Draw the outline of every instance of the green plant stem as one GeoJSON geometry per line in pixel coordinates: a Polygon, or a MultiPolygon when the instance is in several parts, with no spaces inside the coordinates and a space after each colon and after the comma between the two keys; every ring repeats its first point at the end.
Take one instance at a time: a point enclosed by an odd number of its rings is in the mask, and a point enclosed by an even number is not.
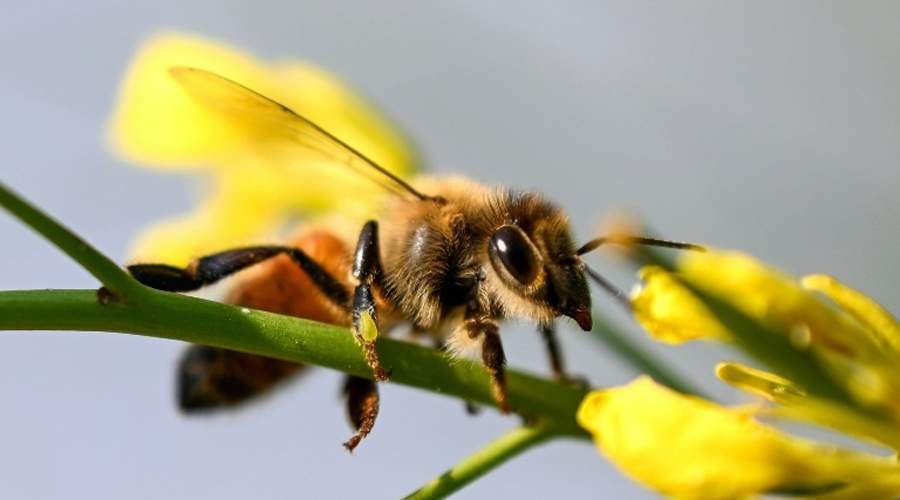
{"type": "MultiPolygon", "coordinates": [[[[372,378],[372,372],[365,360],[363,351],[346,328],[169,293],[146,289],[136,302],[102,304],[94,290],[45,290],[0,292],[0,330],[66,330],[119,332],[173,339],[231,349],[331,368],[354,375],[372,378]]],[[[383,365],[394,370],[390,381],[453,396],[485,405],[497,406],[491,391],[490,380],[482,364],[466,360],[453,359],[441,352],[390,338],[383,338],[378,341],[379,356],[383,365]]],[[[584,393],[582,389],[515,371],[508,370],[509,399],[514,411],[530,421],[547,421],[560,433],[585,438],[589,435],[575,422],[575,413],[584,393]]]]}
{"type": "Polygon", "coordinates": [[[437,500],[445,498],[519,454],[543,442],[555,434],[543,427],[520,427],[503,436],[457,464],[446,472],[423,487],[404,498],[404,500],[437,500]]]}
{"type": "Polygon", "coordinates": [[[133,294],[139,294],[143,287],[129,276],[121,267],[62,225],[16,194],[2,183],[0,183],[0,205],[64,252],[99,280],[113,296],[126,299],[133,294]]]}

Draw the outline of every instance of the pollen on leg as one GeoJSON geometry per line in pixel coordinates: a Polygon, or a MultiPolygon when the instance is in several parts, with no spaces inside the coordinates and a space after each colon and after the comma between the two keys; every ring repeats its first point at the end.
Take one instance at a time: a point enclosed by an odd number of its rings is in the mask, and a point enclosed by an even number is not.
{"type": "Polygon", "coordinates": [[[360,314],[358,332],[359,336],[366,342],[374,342],[378,335],[378,328],[371,313],[367,311],[360,314]]]}

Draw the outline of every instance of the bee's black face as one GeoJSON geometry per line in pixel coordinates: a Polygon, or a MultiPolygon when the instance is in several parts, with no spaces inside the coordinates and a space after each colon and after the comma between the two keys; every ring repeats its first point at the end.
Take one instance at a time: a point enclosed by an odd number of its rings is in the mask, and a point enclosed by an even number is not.
{"type": "Polygon", "coordinates": [[[584,331],[590,330],[592,326],[590,294],[581,261],[570,247],[566,234],[554,235],[550,238],[543,234],[537,237],[537,242],[516,225],[509,224],[499,227],[490,238],[488,252],[492,266],[505,284],[522,296],[552,311],[554,315],[563,315],[573,318],[584,331]]]}
{"type": "Polygon", "coordinates": [[[582,330],[587,331],[592,330],[591,301],[590,292],[580,259],[572,259],[566,258],[560,263],[552,263],[546,267],[548,276],[546,286],[547,300],[560,314],[573,318],[582,330]]]}

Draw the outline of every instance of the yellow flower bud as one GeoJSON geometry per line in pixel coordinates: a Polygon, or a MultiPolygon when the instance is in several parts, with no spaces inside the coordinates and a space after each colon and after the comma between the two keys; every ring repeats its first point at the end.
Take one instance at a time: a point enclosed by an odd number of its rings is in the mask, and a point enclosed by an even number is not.
{"type": "Polygon", "coordinates": [[[639,277],[645,282],[630,299],[635,317],[647,331],[659,341],[675,344],[700,338],[716,338],[727,340],[731,336],[717,321],[703,303],[681,284],[679,280],[663,269],[655,266],[643,268],[639,277]]]}

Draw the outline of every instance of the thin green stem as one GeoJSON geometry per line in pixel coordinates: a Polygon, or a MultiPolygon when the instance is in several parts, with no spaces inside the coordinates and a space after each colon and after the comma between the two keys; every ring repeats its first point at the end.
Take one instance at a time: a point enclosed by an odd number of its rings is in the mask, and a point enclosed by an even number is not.
{"type": "MultiPolygon", "coordinates": [[[[346,328],[169,293],[146,289],[137,302],[127,304],[116,302],[104,304],[93,290],[45,290],[0,292],[0,330],[65,330],[119,332],[173,339],[253,353],[281,359],[331,368],[354,375],[371,378],[372,374],[362,350],[346,328]]],[[[489,406],[497,406],[491,392],[490,380],[482,364],[450,357],[439,351],[388,338],[378,340],[379,356],[383,365],[393,369],[392,382],[413,386],[489,406]]],[[[577,425],[574,415],[585,391],[571,385],[554,382],[510,369],[508,375],[508,395],[514,411],[530,421],[547,421],[560,433],[585,438],[589,435],[577,425]]]]}
{"type": "Polygon", "coordinates": [[[64,252],[99,280],[115,297],[127,299],[130,295],[139,294],[143,287],[134,280],[118,265],[68,229],[16,194],[0,181],[0,205],[64,252]]]}
{"type": "Polygon", "coordinates": [[[496,440],[462,461],[420,489],[407,496],[403,500],[437,500],[445,498],[521,453],[543,442],[555,434],[544,427],[520,427],[496,440]]]}

